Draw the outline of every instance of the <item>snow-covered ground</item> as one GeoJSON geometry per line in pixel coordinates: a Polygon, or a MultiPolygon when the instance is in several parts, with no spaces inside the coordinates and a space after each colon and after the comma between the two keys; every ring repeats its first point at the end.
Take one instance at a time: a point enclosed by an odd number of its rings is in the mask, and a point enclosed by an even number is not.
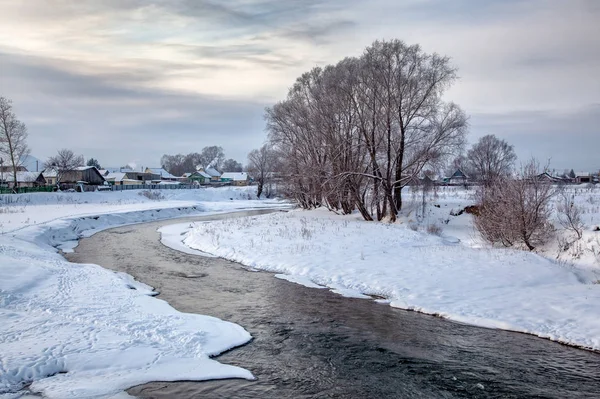
{"type": "MultiPolygon", "coordinates": [[[[525,332],[569,344],[600,350],[600,289],[597,259],[589,256],[568,262],[553,259],[551,243],[539,254],[512,249],[492,248],[482,242],[473,228],[471,216],[465,213],[455,216],[467,205],[473,204],[473,191],[449,187],[439,189],[427,197],[427,204],[423,213],[422,196],[417,192],[407,196],[409,200],[399,223],[393,224],[361,221],[358,215],[340,216],[322,209],[311,211],[297,211],[242,218],[227,222],[215,221],[198,223],[185,234],[184,243],[190,248],[239,262],[253,268],[284,274],[286,279],[303,284],[325,286],[343,295],[362,297],[368,295],[399,308],[415,310],[474,325],[525,332]],[[437,235],[427,233],[437,230],[437,235]]],[[[599,221],[600,190],[578,189],[576,202],[585,207],[587,227],[583,239],[590,253],[599,249],[595,246],[600,233],[592,230],[599,221]]],[[[570,234],[559,230],[556,235],[570,234]]]]}
{"type": "Polygon", "coordinates": [[[236,210],[284,206],[280,201],[252,201],[254,188],[220,188],[196,190],[161,190],[161,199],[151,199],[138,194],[142,191],[82,193],[46,193],[0,196],[0,222],[3,231],[0,237],[0,398],[18,397],[29,392],[41,393],[49,398],[128,397],[123,391],[129,387],[151,381],[186,380],[200,380],[218,378],[253,378],[249,371],[219,363],[209,357],[249,341],[251,337],[242,327],[213,317],[180,313],[163,301],[153,297],[152,288],[135,281],[128,275],[115,273],[96,265],[68,263],[55,248],[71,249],[79,238],[110,227],[153,220],[236,210]]]}

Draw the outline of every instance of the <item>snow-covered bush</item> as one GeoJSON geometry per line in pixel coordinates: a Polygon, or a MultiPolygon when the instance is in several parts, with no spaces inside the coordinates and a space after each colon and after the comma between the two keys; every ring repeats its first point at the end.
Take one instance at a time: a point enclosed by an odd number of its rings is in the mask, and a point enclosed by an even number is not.
{"type": "Polygon", "coordinates": [[[139,193],[137,194],[145,197],[151,200],[160,200],[165,199],[163,195],[160,191],[145,190],[138,192],[139,193]]]}
{"type": "Polygon", "coordinates": [[[484,239],[491,243],[500,243],[506,246],[512,246],[516,244],[523,244],[530,250],[534,250],[537,246],[546,242],[552,234],[554,229],[550,221],[552,211],[551,200],[556,192],[552,185],[538,178],[539,174],[538,163],[533,159],[521,171],[519,177],[499,179],[492,184],[481,189],[478,201],[478,207],[479,215],[474,218],[474,225],[484,239]]]}
{"type": "Polygon", "coordinates": [[[427,231],[429,234],[436,235],[441,235],[442,229],[439,225],[435,224],[429,224],[427,227],[427,231]]]}

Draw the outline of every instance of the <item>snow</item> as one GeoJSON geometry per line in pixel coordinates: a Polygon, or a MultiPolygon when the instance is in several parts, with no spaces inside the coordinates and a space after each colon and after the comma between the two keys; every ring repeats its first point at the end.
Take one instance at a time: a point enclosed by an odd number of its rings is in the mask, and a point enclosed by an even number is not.
{"type": "MultiPolygon", "coordinates": [[[[361,221],[359,215],[339,216],[325,210],[297,211],[198,224],[185,234],[184,243],[191,248],[241,263],[252,268],[287,275],[286,279],[305,285],[325,286],[340,294],[355,297],[385,298],[392,306],[436,315],[452,320],[479,326],[524,332],[565,343],[600,351],[600,284],[596,284],[598,264],[579,265],[556,261],[539,254],[514,249],[492,248],[481,241],[473,229],[470,215],[451,216],[472,203],[471,192],[455,188],[446,188],[435,194],[423,213],[418,194],[413,195],[400,222],[393,224],[361,221]],[[439,225],[442,229],[440,236],[425,233],[429,224],[439,225]]],[[[592,219],[599,220],[597,206],[592,219]]],[[[600,234],[589,230],[587,234],[600,234]]]]}
{"type": "Polygon", "coordinates": [[[284,206],[278,201],[251,201],[253,188],[222,188],[199,190],[181,190],[165,193],[163,201],[153,201],[135,191],[82,193],[43,193],[3,196],[0,218],[4,230],[0,238],[0,365],[0,399],[36,393],[49,398],[89,398],[128,397],[123,391],[132,386],[152,381],[201,380],[220,378],[254,378],[249,371],[217,362],[210,357],[249,341],[252,336],[240,326],[211,317],[178,312],[167,303],[155,297],[152,288],[123,273],[115,273],[96,265],[68,263],[55,248],[71,249],[79,238],[110,227],[160,219],[244,209],[284,206]]]}

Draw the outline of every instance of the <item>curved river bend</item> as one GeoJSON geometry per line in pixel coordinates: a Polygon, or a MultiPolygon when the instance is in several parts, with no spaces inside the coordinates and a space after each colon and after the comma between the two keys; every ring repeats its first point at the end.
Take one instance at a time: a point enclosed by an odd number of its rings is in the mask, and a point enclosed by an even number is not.
{"type": "MultiPolygon", "coordinates": [[[[253,272],[229,261],[179,253],[160,244],[157,228],[169,224],[232,217],[236,214],[157,222],[111,229],[82,240],[74,253],[66,255],[71,262],[94,263],[113,270],[126,272],[160,291],[160,297],[180,311],[210,315],[242,325],[255,337],[249,344],[218,356],[219,361],[248,369],[257,377],[257,381],[229,380],[200,382],[152,383],[130,389],[129,394],[143,398],[453,398],[600,398],[600,355],[523,334],[472,327],[417,313],[399,310],[367,300],[345,298],[323,289],[311,289],[275,278],[269,273],[253,272]]],[[[262,212],[238,212],[237,216],[262,212]]]]}

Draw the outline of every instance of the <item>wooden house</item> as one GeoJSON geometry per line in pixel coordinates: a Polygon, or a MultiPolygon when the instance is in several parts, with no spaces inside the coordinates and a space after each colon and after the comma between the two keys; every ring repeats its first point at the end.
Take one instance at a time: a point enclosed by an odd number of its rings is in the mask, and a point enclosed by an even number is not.
{"type": "Polygon", "coordinates": [[[148,174],[150,174],[155,175],[159,177],[158,181],[177,181],[178,179],[177,177],[171,174],[163,168],[146,168],[144,172],[148,174]]]}
{"type": "Polygon", "coordinates": [[[574,182],[577,184],[591,183],[593,182],[592,175],[591,173],[587,172],[576,172],[575,175],[574,182]]]}
{"type": "Polygon", "coordinates": [[[225,172],[220,176],[221,182],[228,182],[236,186],[246,186],[250,183],[250,178],[246,172],[225,172]]]}
{"type": "Polygon", "coordinates": [[[194,184],[210,184],[211,180],[211,176],[205,172],[203,171],[195,171],[197,172],[183,174],[186,179],[186,183],[187,182],[194,184]]]}
{"type": "MultiPolygon", "coordinates": [[[[16,187],[37,187],[46,185],[46,180],[41,172],[17,171],[17,182],[16,187]]],[[[1,185],[7,187],[11,188],[15,187],[14,175],[12,171],[8,172],[1,172],[0,175],[1,185]]]]}
{"type": "Polygon", "coordinates": [[[85,166],[81,167],[78,167],[72,170],[63,172],[60,179],[60,183],[71,184],[76,184],[82,182],[88,185],[101,185],[104,183],[105,179],[100,173],[96,167],[92,166],[85,166]]]}

